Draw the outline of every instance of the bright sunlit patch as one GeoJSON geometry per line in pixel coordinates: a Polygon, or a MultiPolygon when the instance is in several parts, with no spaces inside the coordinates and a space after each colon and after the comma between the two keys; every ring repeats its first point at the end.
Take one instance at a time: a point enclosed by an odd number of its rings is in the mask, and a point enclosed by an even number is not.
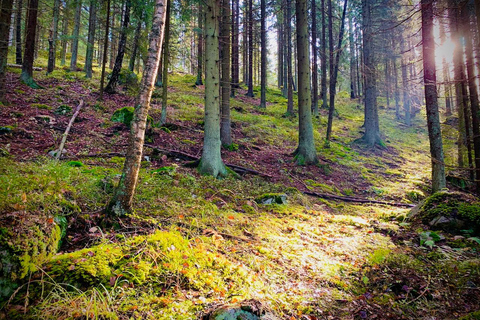
{"type": "Polygon", "coordinates": [[[447,38],[443,44],[437,46],[435,52],[437,65],[439,65],[442,63],[443,59],[445,59],[447,63],[451,64],[453,57],[453,53],[455,46],[455,45],[451,40],[450,38],[447,38]]]}

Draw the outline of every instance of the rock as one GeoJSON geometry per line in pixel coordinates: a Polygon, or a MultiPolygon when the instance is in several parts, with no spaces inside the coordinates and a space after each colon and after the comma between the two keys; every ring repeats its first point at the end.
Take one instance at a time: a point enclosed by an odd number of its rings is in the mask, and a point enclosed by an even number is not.
{"type": "Polygon", "coordinates": [[[55,118],[52,117],[48,115],[38,115],[34,117],[37,122],[41,122],[50,124],[51,125],[55,124],[56,122],[55,118]]]}
{"type": "Polygon", "coordinates": [[[268,193],[270,194],[265,194],[254,200],[259,204],[267,205],[276,204],[281,204],[279,205],[287,204],[287,196],[286,194],[274,193],[268,193]]]}
{"type": "Polygon", "coordinates": [[[465,239],[465,237],[458,235],[453,237],[454,241],[463,240],[465,239]]]}
{"type": "Polygon", "coordinates": [[[251,299],[252,300],[247,300],[237,304],[220,306],[211,311],[208,312],[201,317],[202,320],[281,320],[270,312],[263,306],[261,302],[251,299]]]}

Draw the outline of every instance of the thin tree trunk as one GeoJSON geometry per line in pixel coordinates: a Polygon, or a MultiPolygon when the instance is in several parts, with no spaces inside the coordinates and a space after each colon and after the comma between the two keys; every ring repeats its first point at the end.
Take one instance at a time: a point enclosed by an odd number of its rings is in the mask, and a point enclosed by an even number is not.
{"type": "Polygon", "coordinates": [[[432,191],[436,192],[441,190],[446,187],[443,147],[441,130],[439,117],[437,93],[436,78],[435,53],[435,43],[433,33],[433,0],[421,0],[422,22],[422,33],[423,55],[424,75],[425,95],[427,115],[427,120],[430,145],[430,153],[432,160],[432,191]]]}
{"type": "MultiPolygon", "coordinates": [[[[443,82],[444,86],[445,98],[445,109],[446,107],[445,114],[447,116],[451,116],[452,114],[452,96],[450,80],[450,75],[449,66],[445,58],[445,56],[442,60],[443,82]]],[[[444,24],[440,21],[439,25],[440,45],[444,44],[446,39],[444,24]]]]}
{"type": "Polygon", "coordinates": [[[72,37],[72,49],[71,53],[70,70],[72,71],[76,71],[77,69],[77,61],[78,49],[79,35],[81,19],[82,4],[82,0],[76,0],[76,8],[74,24],[74,29],[72,37]]]}
{"type": "Polygon", "coordinates": [[[232,144],[231,130],[230,107],[230,48],[230,0],[222,0],[222,14],[220,30],[220,36],[221,44],[220,48],[221,70],[221,111],[220,136],[222,145],[227,146],[232,144]]]}
{"type": "Polygon", "coordinates": [[[327,100],[327,66],[326,43],[327,45],[326,38],[326,30],[325,7],[325,0],[321,0],[322,12],[322,27],[321,50],[321,91],[320,96],[322,100],[322,108],[326,109],[328,107],[327,100]]]}
{"type": "Polygon", "coordinates": [[[56,46],[58,35],[59,10],[60,4],[60,0],[55,0],[54,2],[53,15],[53,20],[52,25],[51,36],[49,40],[49,53],[47,69],[47,73],[50,73],[54,71],[56,60],[56,46]]]}
{"type": "Polygon", "coordinates": [[[292,59],[292,34],[291,21],[292,17],[291,8],[291,0],[286,0],[286,34],[287,42],[286,40],[287,50],[287,109],[287,113],[286,111],[287,116],[293,116],[294,112],[293,101],[293,82],[292,59]]]}
{"type": "Polygon", "coordinates": [[[401,64],[402,81],[403,89],[403,106],[405,117],[405,123],[410,126],[410,92],[408,79],[407,68],[408,59],[406,58],[407,54],[403,52],[405,52],[405,46],[403,38],[402,37],[401,44],[402,57],[401,64]]]}
{"type": "Polygon", "coordinates": [[[283,64],[283,73],[282,78],[283,76],[282,83],[283,81],[282,95],[287,98],[288,96],[288,61],[289,63],[288,56],[288,46],[289,46],[287,41],[288,39],[287,30],[288,28],[287,23],[286,4],[286,0],[282,0],[282,13],[283,27],[282,36],[283,36],[282,40],[283,50],[282,48],[283,54],[283,58],[282,56],[283,64]]]}
{"type": "Polygon", "coordinates": [[[23,1],[21,0],[17,0],[17,3],[15,16],[16,26],[15,25],[16,31],[16,36],[15,40],[16,48],[16,64],[22,64],[22,52],[21,27],[22,15],[23,1]]]}
{"type": "Polygon", "coordinates": [[[126,46],[127,34],[127,30],[129,25],[131,4],[131,0],[126,0],[126,4],[125,8],[123,21],[120,40],[118,47],[118,52],[116,57],[115,62],[114,68],[111,74],[110,79],[105,89],[105,92],[112,94],[116,92],[116,88],[118,83],[119,77],[121,70],[126,46]]]}
{"type": "MultiPolygon", "coordinates": [[[[330,45],[331,50],[330,54],[331,58],[331,64],[330,68],[331,72],[330,77],[330,102],[328,119],[327,128],[326,140],[330,141],[333,122],[333,116],[335,108],[335,103],[336,87],[340,56],[342,52],[342,44],[344,32],[344,25],[347,7],[347,0],[344,0],[344,5],[339,36],[337,49],[336,52],[335,61],[333,61],[333,45],[330,45]]],[[[330,29],[330,41],[334,42],[331,28],[330,29]]],[[[329,15],[331,15],[331,0],[329,0],[330,4],[329,9],[329,15]]],[[[328,22],[331,23],[331,21],[328,22]]]]}
{"type": "Polygon", "coordinates": [[[138,175],[141,164],[146,126],[151,97],[154,86],[155,78],[159,64],[164,33],[166,11],[165,8],[165,0],[157,0],[155,5],[152,28],[149,38],[149,45],[148,56],[143,75],[140,90],[136,100],[136,105],[132,122],[132,127],[130,131],[126,156],[122,175],[118,186],[115,191],[114,195],[106,210],[107,214],[118,216],[122,216],[131,211],[132,209],[133,198],[138,179],[138,175]]]}
{"type": "Polygon", "coordinates": [[[206,55],[205,64],[205,101],[204,134],[204,143],[202,157],[199,166],[200,173],[210,175],[215,177],[227,175],[227,171],[221,157],[220,122],[219,87],[220,72],[219,65],[219,16],[220,0],[206,0],[205,32],[206,55]]]}
{"type": "Polygon", "coordinates": [[[354,32],[352,20],[353,15],[351,14],[350,13],[348,21],[349,31],[349,38],[350,60],[350,98],[355,100],[356,96],[356,90],[355,63],[356,65],[355,59],[354,38],[354,32]]]}
{"type": "Polygon", "coordinates": [[[250,97],[254,97],[253,88],[253,51],[253,22],[254,24],[253,17],[253,0],[248,0],[248,56],[248,90],[246,95],[250,97]]]}
{"type": "Polygon", "coordinates": [[[239,0],[233,0],[232,3],[232,59],[231,64],[232,62],[231,69],[232,80],[231,87],[231,96],[234,97],[235,95],[235,91],[239,86],[239,0]]]}
{"type": "Polygon", "coordinates": [[[68,0],[67,0],[63,9],[62,20],[63,20],[62,25],[62,29],[61,50],[61,66],[64,66],[66,62],[67,44],[68,23],[69,19],[68,4],[68,0]]]}
{"type": "Polygon", "coordinates": [[[93,57],[95,41],[96,19],[97,21],[96,14],[96,0],[90,0],[90,4],[89,27],[88,34],[87,47],[84,70],[86,74],[86,78],[92,78],[93,57]]]}
{"type": "MultiPolygon", "coordinates": [[[[141,28],[142,26],[143,14],[139,17],[139,21],[137,22],[137,26],[135,31],[133,47],[132,52],[129,63],[129,71],[134,72],[135,63],[137,55],[140,37],[141,28]]],[[[169,37],[166,33],[165,38],[169,37]]]]}
{"type": "Polygon", "coordinates": [[[35,53],[35,42],[37,27],[38,4],[38,0],[30,0],[28,4],[27,19],[26,33],[24,51],[25,49],[22,68],[22,72],[20,78],[22,82],[31,87],[37,89],[42,88],[33,80],[33,65],[35,53]]]}
{"type": "Polygon", "coordinates": [[[105,34],[103,48],[102,69],[101,73],[100,92],[100,100],[103,100],[104,87],[106,63],[108,51],[108,46],[110,19],[110,0],[106,0],[106,17],[105,24],[106,22],[105,30],[105,34]]]}
{"type": "Polygon", "coordinates": [[[199,24],[197,36],[197,43],[198,41],[197,50],[198,50],[197,55],[197,78],[195,84],[196,85],[203,85],[203,61],[204,57],[203,53],[204,33],[204,29],[203,25],[204,21],[203,4],[199,2],[198,7],[198,24],[199,24]]]}
{"type": "Polygon", "coordinates": [[[171,33],[170,29],[171,19],[171,0],[166,0],[167,4],[167,11],[166,15],[165,26],[163,50],[163,61],[162,68],[163,66],[162,87],[162,106],[160,124],[162,125],[166,124],[167,120],[168,92],[168,80],[169,54],[169,49],[171,33]]]}
{"type": "Polygon", "coordinates": [[[308,17],[307,0],[296,0],[297,44],[299,74],[298,79],[299,80],[298,87],[299,125],[299,142],[298,147],[295,152],[295,160],[298,165],[303,165],[314,164],[318,162],[314,141],[311,108],[310,66],[309,42],[308,25],[308,17]]]}
{"type": "Polygon", "coordinates": [[[312,35],[312,47],[311,49],[313,54],[312,77],[312,110],[315,117],[319,117],[318,100],[318,61],[317,52],[318,54],[317,45],[317,23],[316,14],[317,16],[316,9],[316,0],[312,0],[312,8],[311,12],[312,20],[312,25],[311,29],[312,35]]]}
{"type": "Polygon", "coordinates": [[[260,108],[266,108],[266,98],[267,76],[267,48],[266,25],[266,0],[261,0],[261,58],[261,91],[260,108]]]}
{"type": "Polygon", "coordinates": [[[283,85],[284,87],[283,78],[284,71],[283,70],[284,58],[283,47],[284,49],[283,36],[283,16],[282,18],[283,11],[279,9],[277,16],[277,56],[278,60],[277,73],[277,87],[283,91],[283,85]]]}
{"type": "Polygon", "coordinates": [[[244,84],[247,84],[248,80],[248,31],[247,33],[248,27],[248,20],[247,16],[248,12],[248,1],[250,0],[244,0],[243,3],[244,8],[243,13],[242,21],[243,23],[243,35],[242,44],[243,48],[242,57],[242,79],[244,84]]]}
{"type": "Polygon", "coordinates": [[[5,102],[6,86],[6,70],[8,55],[8,50],[10,27],[13,3],[13,0],[2,0],[0,3],[0,102],[5,102]]]}

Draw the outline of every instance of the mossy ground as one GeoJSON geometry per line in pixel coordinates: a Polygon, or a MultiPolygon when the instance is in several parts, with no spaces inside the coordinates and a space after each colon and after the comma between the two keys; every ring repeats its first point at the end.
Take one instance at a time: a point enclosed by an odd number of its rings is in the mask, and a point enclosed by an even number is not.
{"type": "MultiPolygon", "coordinates": [[[[17,87],[28,95],[13,92],[10,98],[23,109],[10,111],[0,107],[0,126],[11,126],[17,131],[45,137],[45,124],[25,127],[31,108],[54,117],[60,123],[67,123],[69,116],[55,115],[54,110],[84,96],[88,107],[82,115],[87,121],[76,122],[66,147],[81,159],[81,167],[40,157],[57,142],[49,136],[50,145],[29,144],[23,135],[16,133],[0,136],[8,157],[0,159],[0,209],[2,219],[8,216],[32,221],[19,230],[6,226],[5,232],[20,252],[32,255],[32,250],[23,242],[22,233],[30,240],[45,243],[36,233],[45,224],[60,227],[53,217],[65,217],[69,224],[59,254],[31,261],[18,290],[1,312],[1,316],[16,319],[193,319],[213,305],[233,303],[247,299],[258,299],[284,319],[300,319],[302,315],[336,319],[375,317],[379,319],[407,319],[427,317],[454,319],[478,310],[480,278],[479,246],[475,241],[446,234],[432,246],[420,246],[420,236],[429,229],[421,224],[413,230],[407,217],[408,210],[384,205],[363,205],[328,201],[303,195],[299,190],[409,202],[416,202],[428,194],[429,164],[426,125],[422,115],[417,116],[411,128],[394,119],[394,109],[380,109],[381,129],[387,149],[367,149],[352,142],[361,136],[363,113],[357,102],[340,93],[330,145],[324,143],[326,120],[324,113],[314,124],[316,147],[321,160],[318,166],[296,167],[290,154],[296,147],[298,118],[285,118],[286,100],[277,89],[270,88],[267,93],[268,106],[264,111],[256,108],[258,100],[245,97],[242,90],[232,102],[233,137],[238,149],[221,151],[226,161],[272,175],[270,179],[253,176],[240,178],[232,176],[219,180],[199,175],[196,169],[181,166],[183,160],[147,149],[136,194],[133,214],[113,227],[103,227],[101,211],[109,199],[121,173],[127,128],[109,121],[115,109],[132,104],[133,99],[125,95],[107,96],[104,102],[97,102],[98,71],[91,80],[84,79],[83,73],[58,69],[48,77],[36,72],[36,78],[46,89],[34,91],[24,86],[17,87]],[[254,200],[266,194],[287,194],[287,204],[260,205],[254,200]],[[30,107],[32,103],[52,106],[51,110],[30,107]],[[80,158],[93,153],[98,156],[80,158]]],[[[195,76],[171,74],[169,90],[168,121],[174,124],[169,130],[153,129],[150,133],[151,144],[195,155],[201,150],[203,118],[203,87],[193,87],[195,76]]],[[[151,115],[156,122],[160,117],[159,91],[155,91],[151,115]]]]}

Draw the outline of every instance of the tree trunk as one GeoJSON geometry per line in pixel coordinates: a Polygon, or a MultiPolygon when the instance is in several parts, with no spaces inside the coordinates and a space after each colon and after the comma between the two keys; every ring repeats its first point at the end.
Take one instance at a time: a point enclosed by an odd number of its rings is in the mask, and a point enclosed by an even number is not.
{"type": "Polygon", "coordinates": [[[67,44],[68,23],[69,19],[68,4],[68,0],[65,3],[63,10],[62,19],[62,29],[61,50],[61,66],[64,66],[66,62],[67,44]]]}
{"type": "Polygon", "coordinates": [[[77,61],[78,49],[79,35],[81,19],[82,5],[82,1],[80,0],[76,0],[76,9],[74,21],[74,29],[72,37],[72,49],[71,53],[70,70],[72,71],[76,71],[77,69],[77,61]]]}
{"type": "Polygon", "coordinates": [[[170,29],[171,19],[171,0],[166,0],[167,3],[166,14],[164,38],[163,50],[163,61],[162,68],[163,66],[162,85],[162,106],[160,124],[162,125],[166,124],[167,118],[167,112],[168,80],[169,55],[169,48],[171,33],[170,29]]]}
{"type": "Polygon", "coordinates": [[[17,3],[15,16],[16,26],[15,24],[16,32],[16,36],[15,40],[16,48],[16,64],[22,64],[22,52],[21,27],[22,15],[23,1],[21,0],[17,0],[17,3]]]}
{"type": "Polygon", "coordinates": [[[480,118],[480,108],[477,87],[475,81],[476,77],[475,72],[473,48],[469,14],[466,5],[462,9],[463,32],[465,40],[465,53],[466,59],[467,79],[470,96],[470,107],[472,123],[473,142],[474,152],[474,160],[476,172],[474,176],[474,171],[470,171],[472,180],[475,180],[477,194],[480,194],[480,118]]]}
{"type": "Polygon", "coordinates": [[[248,0],[248,31],[247,29],[248,35],[248,90],[246,95],[249,97],[254,97],[253,88],[253,22],[254,24],[253,17],[253,0],[248,0]]]}
{"type": "Polygon", "coordinates": [[[288,40],[287,29],[288,29],[287,24],[286,4],[286,0],[282,0],[282,9],[281,11],[283,27],[282,28],[282,44],[283,48],[282,50],[283,54],[282,58],[283,62],[283,71],[282,80],[283,86],[282,90],[282,94],[286,99],[288,96],[288,62],[289,64],[288,55],[288,45],[289,47],[287,40],[288,40]]]}
{"type": "MultiPolygon", "coordinates": [[[[330,78],[330,102],[328,119],[327,128],[326,140],[330,141],[333,122],[333,116],[335,108],[335,103],[336,87],[340,56],[342,52],[342,45],[344,30],[344,25],[346,13],[347,5],[347,0],[344,0],[344,5],[341,23],[337,49],[336,52],[335,60],[333,60],[333,45],[330,45],[330,58],[331,56],[330,65],[330,71],[331,69],[330,78]]],[[[333,36],[331,27],[329,31],[330,35],[330,41],[334,42],[333,41],[333,36]]],[[[329,15],[331,15],[331,0],[329,0],[329,15]]],[[[329,18],[329,24],[332,23],[331,18],[329,18]]]]}
{"type": "Polygon", "coordinates": [[[0,102],[5,102],[6,86],[6,70],[8,55],[8,50],[10,27],[13,3],[13,0],[2,0],[0,3],[0,102]]]}
{"type": "Polygon", "coordinates": [[[42,88],[33,80],[33,65],[35,53],[35,42],[37,27],[38,4],[38,0],[29,0],[27,15],[26,38],[25,36],[24,56],[22,68],[22,72],[20,78],[22,82],[31,87],[37,89],[42,88]]]}
{"type": "Polygon", "coordinates": [[[380,138],[377,107],[376,69],[374,53],[375,53],[374,38],[372,6],[370,0],[362,0],[363,35],[363,48],[364,70],[364,77],[365,81],[364,88],[365,95],[364,99],[365,115],[365,133],[362,140],[369,146],[373,146],[377,144],[384,145],[380,138]]]}
{"type": "Polygon", "coordinates": [[[286,116],[293,116],[294,112],[293,101],[293,82],[292,59],[292,34],[291,21],[292,17],[291,8],[291,0],[286,0],[286,16],[285,20],[286,24],[286,33],[287,59],[287,109],[286,116]]]}
{"type": "Polygon", "coordinates": [[[204,57],[203,52],[204,32],[204,28],[203,25],[204,21],[203,4],[199,2],[198,7],[198,21],[199,27],[198,25],[197,42],[198,42],[197,49],[198,49],[197,56],[197,78],[195,84],[196,85],[203,85],[203,61],[204,57]]]}
{"type": "Polygon", "coordinates": [[[350,60],[350,98],[355,100],[356,96],[356,87],[355,66],[356,64],[355,59],[354,38],[353,19],[353,14],[349,15],[348,23],[349,29],[349,38],[350,60]]]}
{"type": "Polygon", "coordinates": [[[295,152],[295,160],[298,165],[316,164],[318,160],[315,147],[313,133],[311,106],[310,68],[309,42],[308,25],[308,19],[307,0],[296,0],[297,44],[299,74],[298,81],[298,96],[299,118],[299,142],[298,147],[295,152]]]}
{"type": "Polygon", "coordinates": [[[118,83],[119,76],[121,71],[126,45],[127,35],[127,30],[129,25],[131,4],[131,0],[126,0],[126,3],[124,15],[122,27],[120,41],[118,47],[118,52],[115,60],[115,64],[108,83],[105,89],[106,92],[112,94],[116,92],[116,88],[118,83]]]}
{"type": "Polygon", "coordinates": [[[148,56],[141,83],[140,91],[136,100],[136,105],[129,136],[127,152],[122,175],[118,186],[115,191],[114,195],[106,210],[107,214],[119,216],[122,216],[131,211],[132,207],[134,193],[138,179],[138,175],[141,164],[143,149],[144,139],[150,102],[159,63],[164,33],[166,11],[165,8],[165,0],[157,0],[155,5],[152,28],[149,37],[149,45],[148,56]]]}
{"type": "Polygon", "coordinates": [[[52,28],[50,37],[49,42],[49,53],[47,69],[47,73],[50,73],[54,71],[56,60],[56,46],[58,35],[59,10],[60,4],[60,0],[55,0],[54,3],[52,28]]]}
{"type": "Polygon", "coordinates": [[[261,93],[260,108],[266,108],[266,98],[267,76],[267,49],[266,26],[266,0],[261,0],[261,74],[260,79],[261,77],[261,93]]]}
{"type": "MultiPolygon", "coordinates": [[[[443,83],[445,98],[445,115],[447,116],[451,116],[452,114],[452,96],[450,80],[450,75],[449,66],[447,62],[445,57],[442,59],[443,83]]],[[[444,24],[443,23],[439,23],[439,25],[440,45],[444,44],[446,39],[444,24]]]]}
{"type": "Polygon", "coordinates": [[[326,40],[326,30],[325,7],[325,0],[321,0],[322,12],[322,27],[321,50],[321,91],[320,96],[322,100],[322,108],[326,109],[328,107],[327,100],[327,69],[326,40]]]}
{"type": "Polygon", "coordinates": [[[233,0],[232,3],[232,49],[231,72],[232,77],[231,90],[231,96],[234,97],[235,95],[235,89],[239,88],[239,0],[233,0]]]}
{"type": "Polygon", "coordinates": [[[109,33],[110,19],[110,0],[106,0],[106,7],[105,34],[103,48],[102,69],[101,73],[100,92],[100,100],[103,100],[104,84],[105,79],[106,63],[108,52],[109,33]]]}
{"type": "Polygon", "coordinates": [[[284,49],[283,36],[283,20],[281,7],[280,5],[279,11],[277,15],[277,36],[278,34],[277,41],[277,59],[278,64],[277,69],[277,87],[283,91],[284,84],[283,81],[283,76],[284,72],[283,70],[284,58],[283,47],[284,49]]]}
{"type": "Polygon", "coordinates": [[[312,8],[311,12],[312,20],[311,33],[312,31],[312,51],[313,55],[312,76],[312,111],[314,116],[317,117],[319,116],[318,101],[318,61],[317,52],[318,54],[317,47],[317,23],[316,14],[317,16],[316,9],[316,0],[312,0],[312,8]]]}
{"type": "Polygon", "coordinates": [[[90,7],[88,37],[87,43],[87,47],[84,70],[86,74],[86,78],[92,78],[93,57],[95,41],[96,19],[97,21],[96,14],[96,0],[90,0],[90,7]]]}
{"type": "Polygon", "coordinates": [[[398,121],[400,118],[400,94],[398,86],[398,70],[397,66],[396,57],[392,57],[392,65],[394,80],[394,88],[395,108],[395,116],[398,121]]]}
{"type": "Polygon", "coordinates": [[[243,3],[244,8],[243,13],[242,21],[243,25],[243,32],[242,44],[243,48],[241,49],[243,50],[242,55],[242,79],[244,84],[247,84],[248,80],[248,31],[247,33],[248,27],[248,20],[247,16],[248,12],[248,1],[250,0],[244,0],[243,3]]]}
{"type": "MultiPolygon", "coordinates": [[[[133,47],[129,63],[129,71],[134,72],[135,63],[138,51],[138,49],[142,24],[143,17],[142,13],[137,23],[137,26],[135,31],[133,47]]],[[[169,37],[166,33],[165,38],[169,37]]]]}
{"type": "Polygon", "coordinates": [[[220,47],[221,71],[221,111],[220,136],[222,145],[227,146],[232,145],[231,130],[230,107],[230,32],[230,0],[222,0],[222,10],[220,32],[220,39],[221,43],[220,47]]]}
{"type": "Polygon", "coordinates": [[[401,47],[402,54],[401,65],[402,80],[403,90],[403,106],[405,117],[405,123],[409,126],[411,121],[410,120],[410,92],[408,79],[407,68],[408,59],[407,59],[405,51],[405,46],[403,38],[402,38],[400,47],[401,47]]]}
{"type": "Polygon", "coordinates": [[[202,155],[199,166],[200,173],[218,177],[226,176],[227,171],[221,157],[220,122],[219,87],[220,72],[219,67],[219,16],[220,0],[206,0],[205,32],[206,55],[205,64],[205,106],[204,129],[204,143],[202,155]]]}
{"type": "Polygon", "coordinates": [[[423,63],[424,67],[424,81],[427,118],[430,146],[430,153],[432,160],[432,192],[436,192],[441,190],[446,187],[444,157],[442,139],[438,107],[436,79],[435,50],[435,42],[433,34],[433,0],[421,0],[422,24],[423,63]]]}

